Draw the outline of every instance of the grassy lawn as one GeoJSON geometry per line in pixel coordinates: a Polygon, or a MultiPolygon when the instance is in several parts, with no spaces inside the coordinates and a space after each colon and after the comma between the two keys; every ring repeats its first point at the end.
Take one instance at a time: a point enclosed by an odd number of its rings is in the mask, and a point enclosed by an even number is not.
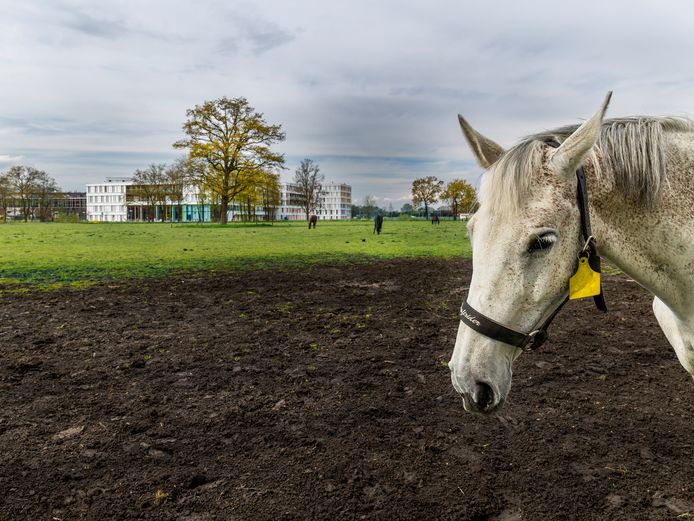
{"type": "Polygon", "coordinates": [[[439,226],[433,226],[427,221],[410,221],[386,220],[381,236],[373,235],[373,223],[369,221],[339,222],[319,221],[317,229],[309,231],[305,222],[265,224],[196,225],[178,224],[98,224],[15,223],[0,224],[0,289],[12,287],[53,287],[66,284],[79,285],[128,277],[163,276],[176,271],[281,267],[308,262],[333,261],[356,261],[378,258],[425,256],[470,256],[470,249],[463,223],[443,220],[439,226]]]}

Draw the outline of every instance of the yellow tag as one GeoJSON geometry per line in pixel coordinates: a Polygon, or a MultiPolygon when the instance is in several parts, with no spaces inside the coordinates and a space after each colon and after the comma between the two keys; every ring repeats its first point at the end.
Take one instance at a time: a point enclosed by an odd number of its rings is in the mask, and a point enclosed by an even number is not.
{"type": "Polygon", "coordinates": [[[594,296],[600,294],[600,274],[592,270],[588,262],[587,257],[580,257],[577,270],[571,278],[569,282],[569,299],[577,299],[594,296]]]}

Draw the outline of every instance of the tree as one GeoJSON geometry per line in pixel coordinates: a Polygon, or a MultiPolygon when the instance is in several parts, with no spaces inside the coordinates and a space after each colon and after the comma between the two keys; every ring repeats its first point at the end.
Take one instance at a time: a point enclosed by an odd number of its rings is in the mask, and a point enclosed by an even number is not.
{"type": "Polygon", "coordinates": [[[3,222],[7,222],[7,212],[10,205],[10,200],[13,194],[11,186],[10,181],[7,175],[0,175],[0,211],[2,215],[3,222]]]}
{"type": "Polygon", "coordinates": [[[173,206],[177,206],[176,219],[179,223],[182,219],[182,207],[184,195],[184,188],[189,181],[191,176],[190,163],[187,158],[183,157],[178,159],[164,171],[166,199],[172,206],[172,212],[171,219],[174,220],[173,211],[173,206]]]}
{"type": "Polygon", "coordinates": [[[42,222],[48,221],[53,219],[52,206],[52,198],[61,190],[54,178],[50,177],[45,171],[38,171],[35,178],[32,196],[35,200],[38,208],[39,218],[42,222]]]}
{"type": "Polygon", "coordinates": [[[306,215],[308,221],[310,216],[319,206],[322,193],[322,184],[324,181],[324,177],[320,172],[319,166],[310,159],[303,159],[295,172],[294,180],[300,199],[300,203],[306,215]]]}
{"type": "Polygon", "coordinates": [[[252,184],[249,184],[246,189],[239,194],[235,200],[240,210],[239,216],[242,221],[256,221],[256,207],[260,205],[261,198],[261,194],[259,190],[259,179],[255,179],[252,184]]]}
{"type": "MultiPolygon", "coordinates": [[[[157,207],[162,204],[165,204],[166,196],[166,187],[167,177],[165,164],[157,164],[153,163],[143,170],[138,169],[134,172],[133,177],[132,197],[134,201],[144,202],[146,207],[151,209],[151,212],[147,212],[145,220],[153,221],[157,219],[157,207]]],[[[160,218],[164,220],[161,211],[160,218]]]]}
{"type": "Polygon", "coordinates": [[[279,174],[269,172],[263,174],[260,181],[259,189],[261,196],[261,201],[264,211],[265,220],[272,221],[276,220],[277,216],[277,210],[281,203],[281,189],[280,185],[279,174]]]}
{"type": "Polygon", "coordinates": [[[212,217],[212,205],[217,203],[217,198],[204,183],[204,173],[207,166],[206,162],[199,159],[192,159],[189,157],[185,157],[176,161],[175,166],[182,171],[186,186],[191,190],[197,204],[192,209],[192,219],[197,220],[200,224],[204,223],[207,216],[212,217]]]}
{"type": "Polygon", "coordinates": [[[438,196],[442,190],[444,182],[439,180],[434,176],[427,176],[427,177],[415,179],[412,185],[412,199],[414,207],[419,207],[420,205],[424,205],[426,218],[428,219],[429,215],[429,206],[438,200],[438,196]]]}
{"type": "Polygon", "coordinates": [[[256,111],[244,97],[229,99],[224,97],[213,101],[207,101],[186,112],[188,120],[184,123],[183,128],[187,138],[174,143],[174,148],[187,148],[190,159],[200,159],[206,163],[206,168],[201,172],[203,185],[219,198],[221,205],[220,222],[226,225],[229,203],[250,186],[259,173],[283,167],[284,161],[283,155],[272,152],[270,146],[285,139],[285,135],[281,130],[281,125],[270,125],[264,119],[262,113],[256,111]]]}
{"type": "Polygon", "coordinates": [[[364,199],[364,205],[363,210],[367,215],[370,218],[374,217],[378,210],[376,199],[373,195],[367,194],[364,199]]]}
{"type": "Polygon", "coordinates": [[[401,208],[400,212],[404,214],[411,214],[414,210],[413,206],[411,204],[407,203],[405,203],[401,208]]]}
{"type": "Polygon", "coordinates": [[[30,217],[33,217],[34,208],[34,204],[39,205],[39,201],[45,201],[48,194],[59,191],[55,180],[42,171],[32,167],[20,166],[14,166],[10,168],[5,177],[8,179],[11,191],[19,201],[22,215],[26,223],[30,217]]]}
{"type": "Polygon", "coordinates": [[[458,216],[464,210],[467,214],[472,209],[476,202],[476,191],[468,182],[462,179],[454,179],[447,184],[444,191],[441,194],[441,199],[449,202],[455,220],[458,216]]]}

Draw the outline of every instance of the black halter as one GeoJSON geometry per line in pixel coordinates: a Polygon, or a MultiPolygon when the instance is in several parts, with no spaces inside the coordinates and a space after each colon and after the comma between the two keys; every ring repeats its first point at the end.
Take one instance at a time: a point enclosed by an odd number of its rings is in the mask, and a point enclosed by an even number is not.
{"type": "MultiPolygon", "coordinates": [[[[525,351],[532,351],[540,347],[548,338],[547,330],[553,320],[569,299],[568,293],[558,306],[548,315],[543,316],[530,333],[524,333],[499,323],[477,311],[465,301],[462,306],[459,315],[459,319],[472,329],[487,337],[519,348],[525,351]]],[[[584,245],[578,256],[587,256],[590,267],[596,272],[601,273],[600,258],[596,250],[596,242],[591,233],[587,188],[585,174],[582,166],[576,171],[577,181],[577,201],[580,214],[582,241],[584,245]]],[[[600,294],[593,297],[596,307],[601,311],[607,311],[601,285],[600,294]]],[[[558,142],[548,142],[549,146],[558,147],[558,142]]]]}

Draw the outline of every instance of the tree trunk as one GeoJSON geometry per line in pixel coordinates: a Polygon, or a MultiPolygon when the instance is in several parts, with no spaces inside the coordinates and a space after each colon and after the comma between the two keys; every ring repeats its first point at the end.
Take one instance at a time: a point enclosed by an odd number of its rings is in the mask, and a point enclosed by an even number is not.
{"type": "Polygon", "coordinates": [[[428,209],[428,205],[425,201],[425,216],[427,220],[429,217],[428,209]]]}
{"type": "Polygon", "coordinates": [[[229,200],[227,196],[222,196],[221,199],[220,219],[220,223],[226,225],[227,223],[227,216],[229,200]]]}

